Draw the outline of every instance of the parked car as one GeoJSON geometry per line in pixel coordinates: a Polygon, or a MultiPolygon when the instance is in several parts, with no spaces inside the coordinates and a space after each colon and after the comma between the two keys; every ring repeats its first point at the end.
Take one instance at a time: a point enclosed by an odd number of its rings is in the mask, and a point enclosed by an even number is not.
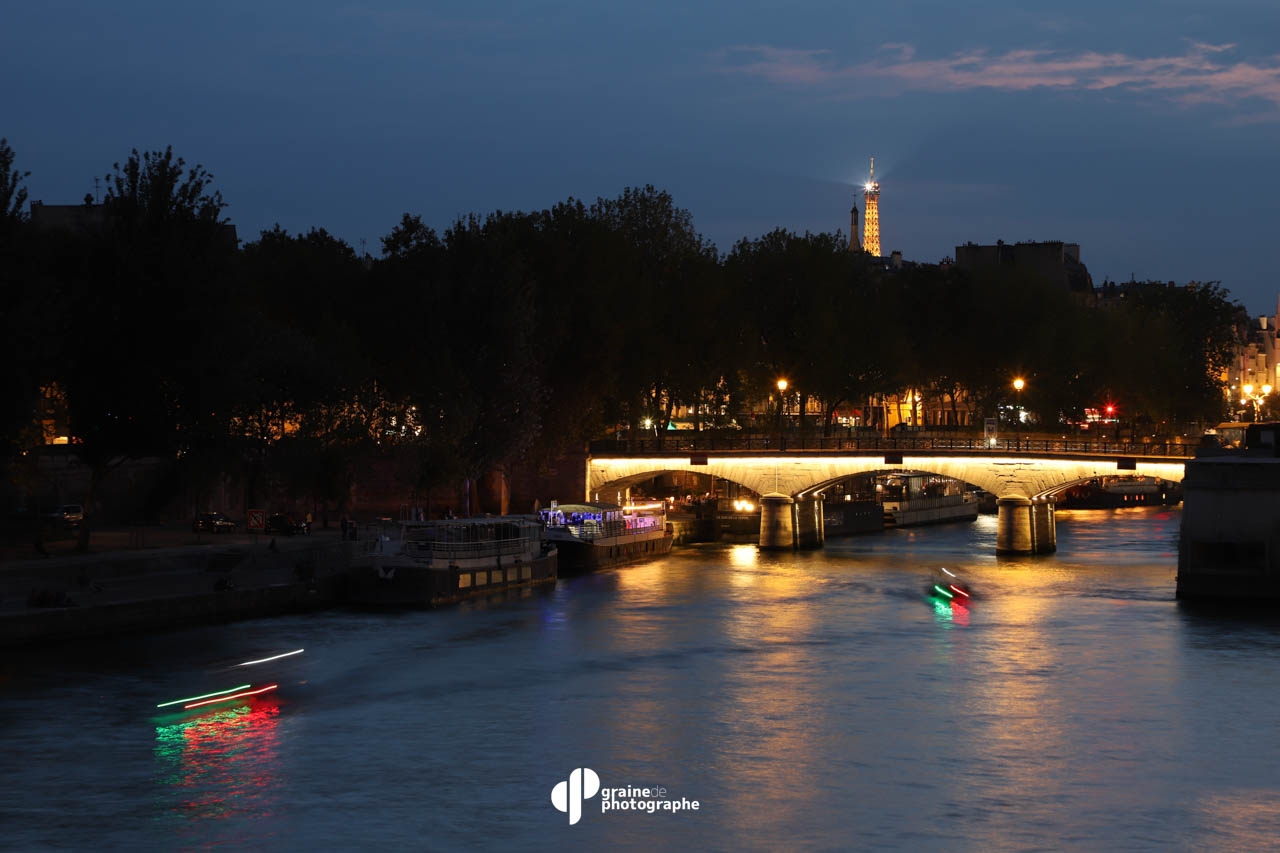
{"type": "Polygon", "coordinates": [[[222,513],[216,512],[206,512],[197,515],[194,519],[192,526],[193,532],[232,533],[236,531],[236,523],[222,513]]]}
{"type": "Polygon", "coordinates": [[[45,518],[50,522],[72,528],[77,527],[85,520],[83,505],[73,504],[59,506],[45,513],[45,518]]]}
{"type": "Polygon", "coordinates": [[[267,518],[264,528],[264,534],[279,534],[286,535],[303,534],[307,532],[305,523],[285,513],[275,513],[267,518]]]}

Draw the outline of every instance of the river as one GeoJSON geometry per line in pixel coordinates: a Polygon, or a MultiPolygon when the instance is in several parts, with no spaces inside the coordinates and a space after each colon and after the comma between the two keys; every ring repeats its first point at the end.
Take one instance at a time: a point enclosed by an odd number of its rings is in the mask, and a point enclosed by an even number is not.
{"type": "Polygon", "coordinates": [[[0,715],[5,747],[0,764],[0,846],[7,849],[466,850],[1237,850],[1273,848],[1279,835],[1280,620],[1205,613],[1174,602],[1178,509],[1059,513],[1057,554],[1021,558],[995,557],[995,518],[832,541],[816,552],[762,553],[753,546],[692,546],[656,562],[559,582],[555,588],[430,612],[382,613],[339,611],[247,622],[9,656],[0,672],[0,715]],[[207,661],[301,647],[277,693],[192,716],[158,715],[156,703],[205,691],[207,661]],[[932,603],[923,592],[935,567],[946,566],[970,582],[976,596],[967,608],[932,603]],[[552,789],[576,768],[591,768],[577,824],[552,804],[552,789]]]}

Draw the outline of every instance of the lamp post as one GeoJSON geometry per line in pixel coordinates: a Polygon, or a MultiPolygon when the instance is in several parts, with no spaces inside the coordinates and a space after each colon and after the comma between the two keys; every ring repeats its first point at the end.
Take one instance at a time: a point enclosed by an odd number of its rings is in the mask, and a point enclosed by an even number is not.
{"type": "Polygon", "coordinates": [[[776,385],[779,393],[778,412],[778,418],[777,422],[778,426],[779,445],[782,449],[784,438],[784,427],[783,420],[785,412],[785,395],[788,385],[788,381],[784,378],[778,378],[776,385]]]}
{"type": "Polygon", "coordinates": [[[1253,402],[1254,416],[1253,421],[1258,422],[1260,409],[1266,397],[1270,394],[1273,389],[1270,384],[1265,384],[1258,388],[1255,394],[1255,387],[1251,384],[1246,384],[1241,387],[1244,397],[1241,402],[1247,406],[1249,402],[1253,402]]]}
{"type": "Polygon", "coordinates": [[[1020,426],[1022,422],[1021,413],[1021,393],[1025,385],[1024,379],[1020,377],[1016,377],[1012,383],[1016,393],[1016,407],[1015,424],[1020,426]]]}

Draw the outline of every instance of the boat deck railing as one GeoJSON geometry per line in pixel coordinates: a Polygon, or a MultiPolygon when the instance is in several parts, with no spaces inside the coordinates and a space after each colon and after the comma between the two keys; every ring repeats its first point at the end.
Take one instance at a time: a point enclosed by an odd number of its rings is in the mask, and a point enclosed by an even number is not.
{"type": "Polygon", "coordinates": [[[533,539],[513,539],[509,540],[467,542],[456,542],[425,540],[407,540],[403,542],[403,553],[421,559],[429,559],[433,562],[455,560],[466,560],[505,556],[522,556],[540,548],[540,541],[533,539]]]}
{"type": "Polygon", "coordinates": [[[883,510],[888,511],[919,510],[927,510],[962,505],[976,502],[971,494],[966,493],[962,495],[948,495],[932,497],[912,497],[900,499],[888,498],[882,502],[883,510]]]}
{"type": "Polygon", "coordinates": [[[616,537],[632,536],[651,533],[665,530],[665,520],[660,520],[653,523],[628,525],[626,521],[612,521],[598,522],[590,520],[585,522],[566,523],[562,525],[548,525],[548,531],[567,533],[576,539],[587,541],[616,537]]]}
{"type": "Polygon", "coordinates": [[[433,563],[515,556],[531,556],[541,551],[543,543],[541,526],[524,524],[519,526],[520,535],[497,538],[461,539],[453,538],[443,531],[439,537],[397,522],[381,521],[360,524],[361,550],[367,554],[389,554],[402,553],[413,558],[433,563]]]}

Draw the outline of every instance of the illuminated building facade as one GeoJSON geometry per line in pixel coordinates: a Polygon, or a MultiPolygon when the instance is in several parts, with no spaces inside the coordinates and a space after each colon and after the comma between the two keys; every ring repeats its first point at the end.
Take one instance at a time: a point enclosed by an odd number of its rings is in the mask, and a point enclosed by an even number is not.
{"type": "Polygon", "coordinates": [[[875,257],[879,257],[881,253],[880,235],[878,211],[879,185],[874,178],[874,157],[872,157],[869,181],[864,186],[864,197],[863,250],[875,257]]]}

